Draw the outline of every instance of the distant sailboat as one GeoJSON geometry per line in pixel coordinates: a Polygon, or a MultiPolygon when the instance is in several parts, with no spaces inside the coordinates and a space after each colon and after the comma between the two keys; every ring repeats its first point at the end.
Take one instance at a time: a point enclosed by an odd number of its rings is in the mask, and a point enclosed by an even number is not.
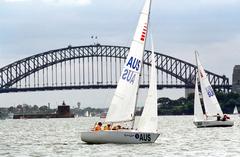
{"type": "Polygon", "coordinates": [[[200,62],[197,51],[195,53],[197,68],[197,70],[195,88],[194,108],[194,121],[193,123],[198,127],[229,127],[234,125],[234,122],[229,119],[223,113],[221,109],[218,101],[212,88],[210,84],[207,76],[203,67],[200,62]],[[198,86],[199,85],[198,80],[200,83],[201,91],[203,99],[203,105],[205,109],[205,114],[204,116],[203,112],[199,95],[199,91],[198,86]],[[224,120],[220,119],[220,117],[224,117],[225,116],[224,120]],[[219,118],[219,120],[217,120],[217,115],[219,118]]]}
{"type": "Polygon", "coordinates": [[[151,4],[151,0],[146,0],[139,21],[134,38],[132,42],[130,50],[128,55],[119,81],[105,120],[105,124],[118,125],[126,125],[130,123],[129,127],[120,129],[119,130],[95,131],[82,132],[81,137],[82,141],[89,143],[130,143],[151,143],[155,142],[159,135],[157,131],[157,107],[156,74],[154,54],[152,51],[152,63],[150,85],[144,109],[137,128],[133,128],[135,120],[135,111],[137,102],[137,98],[139,87],[139,79],[142,65],[143,61],[143,55],[145,47],[146,40],[148,27],[150,10],[151,4]]]}
{"type": "Polygon", "coordinates": [[[92,113],[88,111],[87,110],[84,114],[84,117],[92,117],[92,113]]]}
{"type": "Polygon", "coordinates": [[[234,109],[233,114],[239,114],[237,106],[235,106],[234,109]]]}
{"type": "Polygon", "coordinates": [[[84,113],[84,117],[89,117],[89,111],[87,111],[84,113]]]}

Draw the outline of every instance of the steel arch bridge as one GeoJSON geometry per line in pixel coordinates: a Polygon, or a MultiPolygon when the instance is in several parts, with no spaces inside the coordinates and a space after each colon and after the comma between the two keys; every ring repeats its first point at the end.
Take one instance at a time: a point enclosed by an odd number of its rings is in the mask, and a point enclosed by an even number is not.
{"type": "MultiPolygon", "coordinates": [[[[79,89],[115,88],[120,75],[123,64],[129,51],[129,47],[104,45],[96,44],[98,45],[79,46],[75,47],[69,46],[65,48],[53,50],[38,54],[19,60],[0,69],[0,93],[32,91],[79,89]]],[[[196,70],[196,66],[192,64],[170,56],[155,52],[158,81],[158,89],[167,88],[194,88],[196,70]]],[[[211,84],[215,90],[221,90],[228,91],[232,87],[229,84],[229,80],[225,75],[221,76],[209,71],[206,71],[211,84]]],[[[148,87],[150,63],[149,57],[152,52],[146,50],[144,54],[144,63],[141,76],[140,87],[144,88],[148,87]]]]}

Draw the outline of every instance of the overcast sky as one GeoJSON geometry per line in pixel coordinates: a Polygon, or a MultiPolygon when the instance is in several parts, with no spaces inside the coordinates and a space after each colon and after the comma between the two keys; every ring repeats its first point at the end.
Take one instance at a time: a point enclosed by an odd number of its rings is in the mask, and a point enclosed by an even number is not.
{"type": "MultiPolygon", "coordinates": [[[[0,0],[0,67],[28,56],[53,49],[65,47],[70,44],[78,46],[92,44],[91,35],[98,35],[100,44],[129,46],[134,33],[140,10],[145,0],[0,0]]],[[[194,63],[194,51],[198,50],[200,54],[200,58],[205,68],[220,75],[225,74],[231,79],[233,66],[240,63],[240,5],[240,0],[153,0],[151,16],[151,24],[152,26],[156,51],[194,63]]],[[[114,89],[109,92],[100,92],[108,94],[98,96],[95,100],[91,99],[93,94],[99,93],[99,90],[85,91],[69,91],[5,94],[0,94],[0,106],[8,106],[20,103],[25,103],[43,105],[49,102],[54,105],[58,104],[63,100],[72,105],[76,105],[77,101],[81,101],[83,106],[91,106],[104,107],[109,105],[114,89]],[[72,96],[70,100],[69,95],[72,96]]],[[[168,92],[159,91],[158,95],[176,98],[183,95],[171,94],[180,92],[175,90],[168,90],[168,92]]],[[[143,99],[146,91],[142,90],[143,99]]],[[[143,104],[142,100],[139,104],[143,104]]]]}

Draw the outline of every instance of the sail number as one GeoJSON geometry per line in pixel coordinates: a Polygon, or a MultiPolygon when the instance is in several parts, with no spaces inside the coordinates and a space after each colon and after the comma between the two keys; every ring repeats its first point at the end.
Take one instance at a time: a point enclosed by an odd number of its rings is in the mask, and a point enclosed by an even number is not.
{"type": "Polygon", "coordinates": [[[151,135],[149,134],[135,134],[135,138],[139,140],[140,141],[149,141],[150,143],[151,139],[151,135]]]}
{"type": "Polygon", "coordinates": [[[211,97],[215,95],[215,94],[211,86],[208,86],[206,89],[208,96],[211,97]]]}
{"type": "Polygon", "coordinates": [[[135,80],[136,75],[135,71],[140,71],[140,69],[141,61],[139,59],[132,57],[131,56],[126,65],[126,66],[130,68],[126,69],[125,68],[122,75],[122,79],[125,80],[130,83],[133,84],[135,80]]]}

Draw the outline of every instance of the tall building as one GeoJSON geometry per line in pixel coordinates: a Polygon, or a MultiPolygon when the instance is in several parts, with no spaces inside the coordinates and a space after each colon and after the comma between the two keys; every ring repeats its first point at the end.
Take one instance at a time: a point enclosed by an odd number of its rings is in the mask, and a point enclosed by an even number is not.
{"type": "Polygon", "coordinates": [[[240,65],[235,65],[233,70],[232,83],[232,92],[239,93],[240,93],[240,65]]]}

